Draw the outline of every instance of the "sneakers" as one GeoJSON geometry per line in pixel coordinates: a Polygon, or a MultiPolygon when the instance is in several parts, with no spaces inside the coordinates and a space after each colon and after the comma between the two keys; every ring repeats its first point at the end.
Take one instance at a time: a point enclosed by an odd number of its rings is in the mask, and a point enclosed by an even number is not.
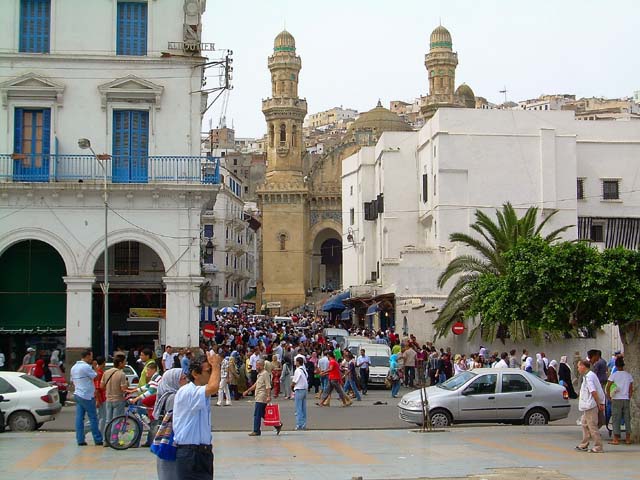
{"type": "Polygon", "coordinates": [[[276,434],[279,435],[283,426],[282,422],[280,425],[275,427],[276,431],[276,434]]]}
{"type": "Polygon", "coordinates": [[[247,435],[251,437],[257,436],[260,436],[261,434],[262,433],[252,432],[247,435]]]}

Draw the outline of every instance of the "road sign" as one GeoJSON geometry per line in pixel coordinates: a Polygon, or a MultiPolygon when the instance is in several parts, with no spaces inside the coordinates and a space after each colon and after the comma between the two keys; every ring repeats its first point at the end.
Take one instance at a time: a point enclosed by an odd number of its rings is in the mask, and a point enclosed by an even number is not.
{"type": "Polygon", "coordinates": [[[207,326],[206,325],[203,329],[203,336],[208,339],[210,339],[214,337],[215,335],[215,327],[211,325],[207,326]]]}
{"type": "Polygon", "coordinates": [[[464,323],[460,322],[457,322],[452,326],[452,330],[453,334],[458,335],[460,335],[464,333],[465,329],[464,323]]]}

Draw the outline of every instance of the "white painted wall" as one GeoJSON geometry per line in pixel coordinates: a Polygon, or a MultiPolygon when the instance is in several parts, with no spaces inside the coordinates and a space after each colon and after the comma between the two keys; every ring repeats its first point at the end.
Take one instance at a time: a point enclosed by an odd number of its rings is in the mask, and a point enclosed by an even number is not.
{"type": "MultiPolygon", "coordinates": [[[[381,261],[381,282],[376,288],[376,293],[394,293],[396,297],[396,329],[401,331],[405,315],[411,331],[422,341],[432,340],[434,334],[432,323],[449,290],[437,289],[437,278],[452,258],[467,252],[461,247],[452,245],[448,236],[454,232],[474,233],[468,226],[475,221],[474,212],[479,209],[492,215],[507,201],[511,202],[521,216],[529,206],[539,206],[542,217],[552,210],[559,210],[546,227],[546,231],[568,225],[575,225],[564,234],[566,240],[577,239],[577,216],[640,217],[637,171],[640,154],[640,128],[628,123],[610,122],[581,122],[574,120],[572,112],[552,112],[452,109],[442,109],[418,132],[383,134],[372,156],[370,151],[364,149],[343,161],[343,210],[347,216],[350,208],[356,208],[356,226],[368,239],[357,247],[344,250],[345,285],[362,285],[366,280],[359,265],[370,267],[381,261]],[[361,204],[384,191],[385,213],[375,222],[364,222],[361,204]],[[602,201],[600,182],[601,178],[620,178],[621,201],[602,201]],[[585,178],[585,200],[576,200],[576,181],[578,177],[585,178]],[[427,202],[422,199],[422,173],[429,175],[427,202]],[[350,195],[351,187],[367,194],[350,195]]],[[[619,336],[614,328],[607,327],[594,339],[575,339],[540,347],[522,344],[532,351],[543,348],[554,357],[598,347],[606,353],[620,348],[619,336]]],[[[466,334],[459,337],[450,336],[438,343],[452,346],[462,352],[478,351],[466,334]]],[[[512,348],[513,344],[484,346],[501,351],[512,348]]],[[[345,236],[348,228],[348,216],[343,221],[345,236]]]]}

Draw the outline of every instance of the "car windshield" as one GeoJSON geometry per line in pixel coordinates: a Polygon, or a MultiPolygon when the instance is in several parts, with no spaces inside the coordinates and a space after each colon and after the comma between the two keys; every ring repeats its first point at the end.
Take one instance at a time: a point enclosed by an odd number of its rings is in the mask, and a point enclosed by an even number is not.
{"type": "Polygon", "coordinates": [[[51,387],[48,383],[41,380],[40,379],[30,375],[21,375],[20,378],[28,382],[38,388],[40,388],[51,387]]]}
{"type": "Polygon", "coordinates": [[[370,356],[371,363],[370,365],[374,367],[389,367],[389,357],[381,356],[370,356]]]}
{"type": "Polygon", "coordinates": [[[476,376],[476,373],[465,371],[455,376],[444,382],[437,385],[437,387],[447,390],[453,391],[458,389],[470,379],[476,376]]]}

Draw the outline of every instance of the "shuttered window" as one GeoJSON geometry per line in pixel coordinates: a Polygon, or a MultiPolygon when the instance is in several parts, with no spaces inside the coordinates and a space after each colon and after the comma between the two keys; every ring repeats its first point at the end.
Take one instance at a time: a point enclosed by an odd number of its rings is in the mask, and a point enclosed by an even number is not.
{"type": "Polygon", "coordinates": [[[19,51],[29,53],[49,53],[50,45],[50,0],[21,0],[20,5],[20,26],[19,51]]]}
{"type": "Polygon", "coordinates": [[[149,112],[132,110],[113,110],[113,159],[114,163],[113,172],[113,181],[120,183],[146,183],[148,178],[148,153],[149,131],[149,112]]]}
{"type": "Polygon", "coordinates": [[[14,179],[18,181],[49,181],[49,163],[51,128],[51,109],[32,109],[16,108],[14,118],[14,179]]]}
{"type": "Polygon", "coordinates": [[[119,2],[117,10],[117,36],[116,55],[128,55],[143,56],[147,54],[147,3],[141,2],[119,2]]]}

